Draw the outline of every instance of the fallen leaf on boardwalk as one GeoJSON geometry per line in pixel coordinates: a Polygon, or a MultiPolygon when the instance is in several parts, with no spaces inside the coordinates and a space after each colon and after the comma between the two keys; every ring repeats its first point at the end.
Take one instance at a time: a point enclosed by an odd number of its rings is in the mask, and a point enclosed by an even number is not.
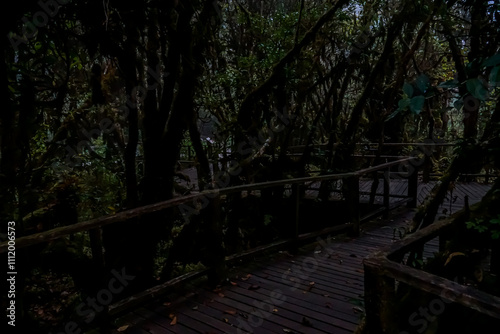
{"type": "Polygon", "coordinates": [[[168,307],[169,306],[171,305],[171,302],[166,302],[164,303],[163,304],[163,305],[168,307]]]}
{"type": "Polygon", "coordinates": [[[248,315],[245,314],[241,312],[240,312],[237,314],[245,319],[248,319],[248,315]]]}
{"type": "Polygon", "coordinates": [[[283,331],[286,333],[293,333],[293,331],[289,329],[283,328],[283,331]]]}
{"type": "Polygon", "coordinates": [[[274,308],[276,309],[273,309],[273,312],[276,313],[278,312],[278,309],[274,308]]]}
{"type": "Polygon", "coordinates": [[[126,330],[127,328],[128,330],[129,325],[125,325],[120,327],[116,330],[119,332],[122,332],[126,330]]]}
{"type": "Polygon", "coordinates": [[[251,276],[251,274],[247,274],[246,276],[241,278],[242,281],[244,281],[248,280],[251,276]]]}
{"type": "Polygon", "coordinates": [[[237,286],[238,284],[236,282],[230,281],[230,284],[234,286],[237,286]]]}
{"type": "Polygon", "coordinates": [[[325,302],[325,307],[328,308],[332,309],[333,307],[331,303],[327,302],[326,304],[325,302]]]}
{"type": "Polygon", "coordinates": [[[221,319],[226,323],[229,323],[229,320],[226,318],[221,319]]]}
{"type": "Polygon", "coordinates": [[[225,296],[223,293],[219,293],[218,296],[222,298],[226,297],[225,296]]]}
{"type": "Polygon", "coordinates": [[[170,313],[169,318],[173,320],[170,323],[171,326],[176,325],[177,321],[177,317],[175,315],[171,314],[170,313]]]}
{"type": "Polygon", "coordinates": [[[354,312],[357,313],[364,312],[364,310],[360,307],[353,307],[354,312]]]}
{"type": "Polygon", "coordinates": [[[356,272],[363,273],[364,273],[364,270],[362,269],[356,269],[356,272]]]}
{"type": "Polygon", "coordinates": [[[224,313],[226,314],[235,315],[237,312],[233,310],[225,310],[224,313]]]}
{"type": "Polygon", "coordinates": [[[307,292],[311,291],[311,290],[313,287],[315,283],[316,282],[310,282],[308,288],[304,291],[303,292],[303,293],[307,293],[307,292]]]}
{"type": "Polygon", "coordinates": [[[325,297],[329,297],[329,294],[324,294],[323,296],[325,297]]]}
{"type": "Polygon", "coordinates": [[[191,309],[194,310],[198,310],[198,306],[195,306],[191,309]]]}
{"type": "Polygon", "coordinates": [[[252,290],[257,290],[261,287],[257,285],[256,285],[252,285],[247,289],[252,290]]]}

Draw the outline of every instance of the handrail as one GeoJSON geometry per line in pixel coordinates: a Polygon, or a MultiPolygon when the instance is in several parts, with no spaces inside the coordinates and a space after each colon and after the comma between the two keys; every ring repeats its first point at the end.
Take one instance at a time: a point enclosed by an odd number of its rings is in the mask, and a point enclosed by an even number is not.
{"type": "MultiPolygon", "coordinates": [[[[404,265],[399,262],[407,252],[423,246],[427,242],[439,236],[440,245],[445,243],[441,238],[446,236],[447,231],[454,227],[466,213],[464,209],[443,220],[435,223],[423,229],[418,231],[390,246],[371,255],[363,260],[365,279],[365,304],[367,324],[370,333],[382,333],[382,326],[379,314],[394,314],[395,286],[395,281],[406,284],[412,287],[445,299],[494,318],[500,319],[500,297],[492,295],[469,286],[465,286],[438,275],[404,265]]],[[[383,325],[400,332],[398,328],[392,328],[396,325],[392,323],[383,325]]]]}
{"type": "MultiPolygon", "coordinates": [[[[18,238],[16,241],[16,248],[19,249],[45,242],[52,241],[70,234],[86,231],[102,227],[117,222],[124,221],[144,215],[160,211],[189,202],[201,197],[207,197],[209,198],[220,195],[224,195],[237,192],[263,189],[291,184],[298,184],[307,182],[311,182],[335,180],[351,177],[359,177],[372,172],[388,168],[392,166],[415,160],[415,156],[406,158],[359,170],[354,172],[288,179],[241,185],[224,188],[217,188],[205,191],[144,206],[123,211],[115,214],[97,218],[67,226],[60,227],[39,233],[18,238]]],[[[0,254],[8,252],[8,242],[4,242],[0,244],[0,254]]]]}

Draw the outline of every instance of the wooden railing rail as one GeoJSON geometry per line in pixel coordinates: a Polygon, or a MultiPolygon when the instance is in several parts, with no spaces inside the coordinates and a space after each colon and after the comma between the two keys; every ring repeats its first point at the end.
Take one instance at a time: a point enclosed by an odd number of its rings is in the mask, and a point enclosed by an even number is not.
{"type": "MultiPolygon", "coordinates": [[[[353,172],[310,177],[306,177],[241,185],[224,188],[217,188],[177,198],[124,211],[114,214],[82,222],[73,225],[55,228],[51,230],[31,235],[21,237],[16,240],[16,248],[18,249],[54,240],[72,234],[101,228],[107,225],[121,222],[147,214],[157,212],[191,202],[202,197],[212,198],[216,196],[224,195],[244,191],[258,190],[293,184],[299,185],[308,182],[315,182],[335,180],[351,178],[358,178],[375,171],[384,170],[396,165],[408,163],[416,158],[411,157],[406,158],[363,169],[353,172]]],[[[8,252],[8,242],[4,242],[0,244],[0,254],[8,252]]],[[[416,197],[416,188],[414,193],[411,197],[416,197]]]]}

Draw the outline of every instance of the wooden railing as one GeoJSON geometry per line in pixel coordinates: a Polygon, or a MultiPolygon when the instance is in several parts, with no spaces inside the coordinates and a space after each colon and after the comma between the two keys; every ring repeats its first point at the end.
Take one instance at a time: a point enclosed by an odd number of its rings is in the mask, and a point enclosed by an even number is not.
{"type": "MultiPolygon", "coordinates": [[[[73,234],[101,228],[108,225],[126,221],[147,214],[158,212],[190,202],[198,198],[204,197],[213,198],[213,197],[246,191],[259,190],[276,187],[290,185],[302,186],[307,183],[329,181],[345,179],[351,181],[358,181],[360,177],[364,176],[377,171],[384,171],[385,175],[384,180],[384,206],[388,209],[389,189],[390,180],[389,171],[390,167],[403,164],[407,164],[415,159],[411,157],[405,157],[405,158],[352,172],[318,176],[297,178],[242,185],[232,187],[211,189],[181,197],[116,213],[116,214],[106,216],[78,223],[73,225],[55,228],[48,231],[43,232],[18,238],[16,241],[16,248],[19,249],[30,246],[51,241],[73,234]]],[[[415,207],[416,193],[416,178],[414,172],[410,175],[407,175],[410,181],[408,193],[408,198],[410,201],[410,206],[415,207]]],[[[0,244],[0,254],[7,252],[8,246],[7,241],[0,244]]],[[[354,234],[359,233],[359,225],[353,223],[354,234]]],[[[359,186],[353,188],[354,194],[359,194],[359,186]]],[[[300,192],[296,191],[296,196],[299,196],[300,192]]],[[[359,195],[353,197],[359,199],[359,195]]],[[[356,221],[357,217],[352,219],[356,221]]]]}
{"type": "MultiPolygon", "coordinates": [[[[411,154],[423,154],[423,160],[419,169],[422,176],[425,181],[432,177],[439,177],[444,175],[441,173],[436,173],[432,172],[432,161],[431,156],[435,153],[438,148],[449,148],[456,147],[460,144],[456,142],[435,141],[429,140],[427,142],[407,143],[384,143],[381,145],[385,148],[401,148],[414,147],[417,149],[411,154]]],[[[379,159],[396,158],[394,155],[381,154],[376,156],[373,152],[378,151],[379,143],[357,143],[358,147],[363,148],[361,153],[354,154],[354,157],[363,158],[379,159]]],[[[484,179],[484,183],[489,183],[493,179],[497,178],[500,174],[500,171],[497,170],[493,169],[486,169],[484,173],[461,173],[460,175],[464,177],[477,178],[484,179]]],[[[302,145],[303,146],[294,146],[289,148],[292,152],[296,152],[292,155],[297,155],[306,147],[302,145]]],[[[326,144],[320,144],[313,147],[323,149],[329,146],[326,144]]],[[[404,156],[399,156],[398,158],[404,158],[404,156]]]]}
{"type": "MultiPolygon", "coordinates": [[[[463,223],[464,209],[447,218],[418,231],[395,244],[389,249],[378,252],[364,260],[365,304],[366,315],[365,334],[394,333],[413,333],[418,329],[409,330],[418,323],[415,317],[406,322],[405,326],[401,326],[401,319],[409,319],[408,314],[403,314],[399,312],[401,308],[400,300],[396,295],[403,284],[419,291],[433,295],[435,298],[420,306],[428,311],[429,305],[437,311],[429,316],[436,318],[437,313],[441,314],[448,303],[454,303],[496,319],[500,319],[500,298],[479,290],[475,287],[463,285],[450,280],[404,264],[403,260],[408,253],[420,253],[427,242],[439,237],[439,247],[441,252],[450,235],[450,231],[455,230],[458,223],[463,223]]],[[[429,317],[422,320],[429,321],[429,317]]],[[[419,312],[418,306],[415,311],[419,312]]]]}
{"type": "MultiPolygon", "coordinates": [[[[383,172],[384,179],[383,207],[363,218],[367,218],[376,214],[388,214],[391,207],[390,200],[390,191],[391,167],[399,165],[410,165],[416,159],[410,156],[397,160],[351,172],[346,173],[289,179],[242,185],[225,188],[213,189],[145,206],[124,211],[68,226],[59,227],[48,231],[21,237],[16,240],[16,251],[35,245],[45,243],[81,232],[88,232],[91,236],[100,238],[101,233],[97,233],[104,227],[113,224],[119,224],[144,215],[161,211],[195,201],[202,198],[210,198],[237,193],[244,191],[262,190],[270,188],[290,186],[295,197],[294,205],[295,217],[293,238],[283,240],[251,250],[242,253],[226,256],[226,261],[233,261],[262,250],[279,246],[292,245],[302,241],[309,240],[322,234],[343,231],[349,232],[353,235],[358,235],[363,217],[360,217],[359,202],[359,181],[361,177],[370,176],[378,172],[383,172]],[[349,210],[349,222],[341,225],[314,232],[299,234],[299,219],[301,190],[311,183],[332,181],[343,180],[346,191],[345,196],[349,210]]],[[[192,272],[149,289],[131,297],[109,306],[108,314],[113,315],[156,297],[184,279],[196,277],[207,274],[207,270],[192,272]]],[[[399,177],[408,178],[408,195],[396,204],[406,203],[411,207],[416,207],[417,191],[417,169],[407,168],[415,172],[410,174],[400,173],[399,177]]],[[[92,255],[102,253],[102,242],[99,238],[93,245],[92,255]]],[[[8,252],[8,243],[3,241],[0,245],[0,255],[8,252]]]]}

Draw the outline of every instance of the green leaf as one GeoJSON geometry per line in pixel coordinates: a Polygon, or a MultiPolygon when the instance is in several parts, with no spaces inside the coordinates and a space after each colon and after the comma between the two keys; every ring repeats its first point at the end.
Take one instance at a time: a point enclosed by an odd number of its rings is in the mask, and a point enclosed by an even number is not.
{"type": "Polygon", "coordinates": [[[410,102],[410,109],[413,113],[418,115],[421,111],[424,105],[425,99],[425,97],[423,96],[416,96],[412,98],[410,102]]]}
{"type": "Polygon", "coordinates": [[[486,231],[487,231],[488,228],[486,226],[482,225],[478,225],[474,228],[479,232],[482,233],[486,231]]]}
{"type": "Polygon", "coordinates": [[[411,98],[413,95],[414,90],[411,84],[405,82],[403,87],[403,91],[406,95],[407,97],[411,98]]]}
{"type": "Polygon", "coordinates": [[[490,223],[495,224],[500,224],[500,218],[494,218],[496,219],[492,219],[491,218],[490,223]]]}
{"type": "Polygon", "coordinates": [[[500,53],[498,54],[496,54],[489,58],[485,60],[481,65],[485,67],[496,66],[500,64],[500,53]]]}
{"type": "Polygon", "coordinates": [[[457,80],[453,79],[454,80],[449,80],[445,82],[440,83],[437,87],[442,88],[454,88],[458,87],[459,83],[457,80]]]}
{"type": "Polygon", "coordinates": [[[487,99],[488,91],[484,85],[482,81],[477,78],[472,78],[474,79],[468,79],[466,83],[467,88],[470,93],[476,98],[482,101],[484,101],[487,99]]]}
{"type": "Polygon", "coordinates": [[[427,89],[429,85],[430,82],[428,77],[424,74],[421,74],[416,80],[416,82],[417,86],[422,93],[424,93],[427,89]]]}
{"type": "Polygon", "coordinates": [[[500,85],[500,66],[496,66],[491,70],[489,80],[490,85],[494,87],[499,87],[500,85]]]}
{"type": "Polygon", "coordinates": [[[398,103],[398,109],[401,110],[405,110],[410,104],[411,100],[408,98],[403,98],[405,99],[401,99],[398,103]]]}

